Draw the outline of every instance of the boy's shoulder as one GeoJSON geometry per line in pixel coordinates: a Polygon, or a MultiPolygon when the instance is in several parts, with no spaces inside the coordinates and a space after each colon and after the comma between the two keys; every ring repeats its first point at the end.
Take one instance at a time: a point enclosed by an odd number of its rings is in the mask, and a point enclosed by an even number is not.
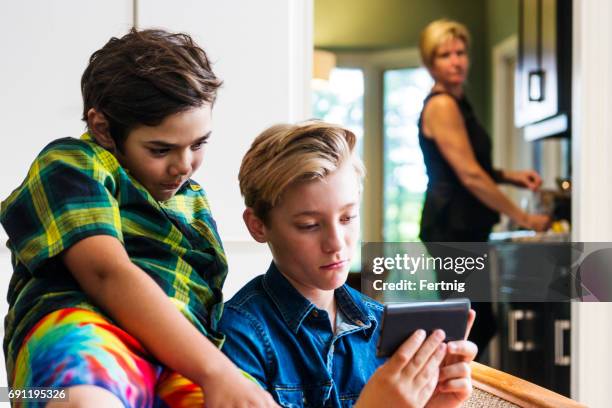
{"type": "Polygon", "coordinates": [[[45,185],[48,189],[53,191],[54,182],[61,187],[67,180],[74,181],[77,174],[80,180],[93,179],[103,182],[113,178],[120,165],[112,153],[94,143],[92,140],[78,139],[70,137],[64,137],[49,142],[38,154],[31,164],[22,184],[7,197],[3,203],[2,208],[4,209],[29,189],[39,185],[45,185]]]}
{"type": "Polygon", "coordinates": [[[263,287],[263,281],[264,275],[259,275],[251,280],[236,293],[230,300],[226,302],[225,307],[226,309],[243,310],[255,309],[259,307],[269,299],[263,287]]]}
{"type": "Polygon", "coordinates": [[[95,143],[90,137],[86,137],[84,135],[80,138],[68,137],[64,137],[53,140],[46,145],[41,151],[39,156],[46,153],[50,152],[73,151],[81,151],[85,154],[90,155],[95,155],[99,149],[106,150],[95,143]]]}
{"type": "Polygon", "coordinates": [[[259,331],[272,319],[275,312],[273,303],[271,301],[263,286],[263,274],[254,278],[238,291],[230,300],[225,303],[223,313],[219,325],[219,329],[223,332],[231,332],[236,330],[259,331]]]}
{"type": "Polygon", "coordinates": [[[80,139],[69,137],[59,138],[50,142],[40,151],[35,160],[35,164],[39,167],[65,165],[76,169],[89,170],[93,168],[104,168],[112,172],[116,171],[120,166],[119,162],[112,153],[96,143],[85,133],[80,139]]]}

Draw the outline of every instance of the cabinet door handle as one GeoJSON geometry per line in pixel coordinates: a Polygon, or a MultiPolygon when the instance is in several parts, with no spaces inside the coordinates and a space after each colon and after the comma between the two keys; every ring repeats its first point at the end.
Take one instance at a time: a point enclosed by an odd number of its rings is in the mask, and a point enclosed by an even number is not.
{"type": "Polygon", "coordinates": [[[554,359],[555,365],[560,366],[569,366],[571,360],[569,355],[565,355],[564,352],[565,347],[564,342],[564,331],[569,330],[571,325],[569,320],[555,320],[554,325],[554,359]]]}
{"type": "Polygon", "coordinates": [[[518,340],[518,321],[530,321],[535,319],[535,313],[531,310],[522,310],[510,310],[508,313],[508,325],[509,329],[508,346],[511,351],[530,351],[535,349],[535,343],[530,340],[518,340]]]}

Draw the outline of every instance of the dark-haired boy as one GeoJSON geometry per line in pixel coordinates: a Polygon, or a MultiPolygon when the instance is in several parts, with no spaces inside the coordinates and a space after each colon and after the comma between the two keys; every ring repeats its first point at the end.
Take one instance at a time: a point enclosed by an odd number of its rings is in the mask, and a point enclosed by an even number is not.
{"type": "Polygon", "coordinates": [[[24,182],[1,205],[0,221],[8,234],[14,269],[8,296],[9,304],[4,345],[9,383],[15,390],[27,387],[67,387],[72,406],[202,406],[206,394],[206,406],[276,406],[270,396],[249,380],[216,348],[225,340],[216,328],[222,309],[221,287],[227,272],[226,260],[204,190],[190,178],[203,161],[203,147],[211,134],[211,109],[221,82],[213,73],[206,55],[187,35],[155,30],[133,31],[121,38],[113,38],[92,56],[80,82],[84,101],[83,117],[89,130],[79,139],[65,138],[50,143],[36,158],[24,182]]]}

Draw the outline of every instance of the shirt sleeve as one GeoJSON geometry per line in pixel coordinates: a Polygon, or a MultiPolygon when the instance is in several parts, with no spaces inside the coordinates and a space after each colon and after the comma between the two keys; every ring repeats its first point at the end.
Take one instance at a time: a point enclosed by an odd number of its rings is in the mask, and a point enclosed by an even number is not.
{"type": "Polygon", "coordinates": [[[219,330],[226,335],[226,339],[221,349],[224,354],[234,362],[238,367],[251,376],[264,388],[270,391],[268,384],[268,375],[266,367],[270,367],[265,349],[272,350],[268,337],[260,323],[252,316],[246,312],[241,311],[231,307],[226,307],[219,325],[219,330]]]}
{"type": "Polygon", "coordinates": [[[8,245],[17,261],[23,263],[32,274],[44,274],[44,270],[41,266],[80,240],[93,235],[111,235],[122,241],[121,222],[118,204],[113,195],[118,186],[112,173],[102,161],[97,159],[95,149],[83,142],[76,140],[72,142],[53,143],[45,148],[33,163],[24,182],[0,205],[0,220],[9,237],[8,245]]]}

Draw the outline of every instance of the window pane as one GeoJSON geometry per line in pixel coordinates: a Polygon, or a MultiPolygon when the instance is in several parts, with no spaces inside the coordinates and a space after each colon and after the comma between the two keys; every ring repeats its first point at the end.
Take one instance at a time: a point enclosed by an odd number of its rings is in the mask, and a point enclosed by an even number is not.
{"type": "Polygon", "coordinates": [[[418,121],[423,101],[433,84],[428,72],[423,68],[410,68],[384,71],[384,117],[383,121],[384,143],[384,214],[383,237],[386,242],[418,241],[420,219],[427,179],[422,153],[418,141],[418,121]]]}
{"type": "Polygon", "coordinates": [[[364,79],[362,69],[344,68],[334,68],[331,73],[329,81],[313,80],[313,114],[315,118],[341,125],[349,129],[356,135],[358,152],[362,158],[363,147],[363,109],[364,79]]]}

